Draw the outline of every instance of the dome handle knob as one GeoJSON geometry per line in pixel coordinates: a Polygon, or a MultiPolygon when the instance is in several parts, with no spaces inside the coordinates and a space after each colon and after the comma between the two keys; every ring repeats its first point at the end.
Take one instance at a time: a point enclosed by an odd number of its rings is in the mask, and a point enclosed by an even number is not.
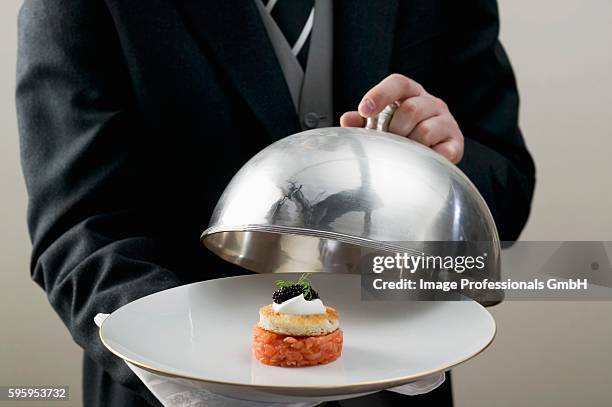
{"type": "Polygon", "coordinates": [[[368,117],[366,123],[365,128],[371,129],[383,132],[388,132],[389,125],[394,114],[399,105],[398,101],[388,105],[376,116],[368,117]]]}

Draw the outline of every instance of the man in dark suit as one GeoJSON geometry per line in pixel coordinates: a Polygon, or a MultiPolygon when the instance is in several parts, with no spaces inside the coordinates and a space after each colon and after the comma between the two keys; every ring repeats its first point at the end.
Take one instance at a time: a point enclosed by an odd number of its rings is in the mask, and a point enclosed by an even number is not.
{"type": "MultiPolygon", "coordinates": [[[[301,119],[281,60],[254,1],[156,0],[141,1],[97,0],[26,0],[20,14],[17,102],[24,172],[29,196],[28,222],[33,244],[31,269],[33,278],[47,293],[50,302],[84,351],[84,405],[158,405],[157,401],[121,360],[103,349],[92,319],[99,312],[109,312],[139,297],[185,283],[243,273],[243,269],[223,262],[203,248],[198,240],[224,187],[242,164],[267,144],[314,124],[301,119]]],[[[333,2],[332,124],[358,125],[392,101],[402,102],[390,130],[424,143],[456,163],[470,177],[487,201],[503,240],[516,240],[528,217],[534,184],[534,167],[518,127],[518,96],[510,64],[498,40],[498,17],[495,1],[341,0],[333,2]]],[[[449,383],[429,394],[412,398],[384,392],[361,401],[365,405],[452,405],[449,383]]]]}

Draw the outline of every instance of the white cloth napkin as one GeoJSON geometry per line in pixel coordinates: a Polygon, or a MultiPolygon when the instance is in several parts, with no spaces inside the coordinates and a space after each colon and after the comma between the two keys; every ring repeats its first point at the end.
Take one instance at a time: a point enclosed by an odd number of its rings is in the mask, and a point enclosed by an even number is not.
{"type": "MultiPolygon", "coordinates": [[[[239,400],[215,394],[204,389],[199,381],[177,378],[171,378],[155,374],[140,368],[126,361],[127,365],[165,407],[242,407],[263,406],[312,407],[322,403],[318,402],[309,402],[288,404],[239,400]]],[[[415,395],[427,393],[439,387],[445,380],[445,373],[438,373],[421,380],[387,390],[406,395],[415,395]]],[[[93,320],[99,328],[109,314],[98,313],[93,320]]]]}

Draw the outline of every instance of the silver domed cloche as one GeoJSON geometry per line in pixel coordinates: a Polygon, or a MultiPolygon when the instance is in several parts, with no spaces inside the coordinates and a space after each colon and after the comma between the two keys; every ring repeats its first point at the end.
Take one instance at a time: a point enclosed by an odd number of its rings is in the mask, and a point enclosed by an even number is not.
{"type": "Polygon", "coordinates": [[[298,272],[309,271],[348,272],[357,271],[363,248],[423,251],[418,242],[446,241],[490,242],[492,249],[488,256],[489,264],[494,267],[488,271],[493,277],[498,275],[500,247],[495,223],[484,200],[470,180],[454,165],[431,149],[409,139],[383,131],[393,112],[389,107],[365,128],[325,128],[306,131],[286,137],[270,145],[247,162],[234,177],[223,193],[212,216],[209,227],[202,235],[202,241],[211,250],[226,260],[256,272],[298,272]]]}

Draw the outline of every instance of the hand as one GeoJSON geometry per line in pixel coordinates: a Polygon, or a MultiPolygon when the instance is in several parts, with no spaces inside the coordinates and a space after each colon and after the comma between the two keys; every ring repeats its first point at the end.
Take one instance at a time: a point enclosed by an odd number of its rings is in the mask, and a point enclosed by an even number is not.
{"type": "Polygon", "coordinates": [[[407,137],[433,149],[455,164],[459,162],[463,156],[464,142],[462,133],[458,125],[444,101],[426,92],[420,84],[405,76],[393,73],[367,92],[358,106],[358,111],[345,112],[340,119],[341,127],[363,127],[365,123],[365,118],[374,116],[381,112],[385,106],[395,102],[400,103],[389,125],[389,131],[396,134],[407,137]]]}

